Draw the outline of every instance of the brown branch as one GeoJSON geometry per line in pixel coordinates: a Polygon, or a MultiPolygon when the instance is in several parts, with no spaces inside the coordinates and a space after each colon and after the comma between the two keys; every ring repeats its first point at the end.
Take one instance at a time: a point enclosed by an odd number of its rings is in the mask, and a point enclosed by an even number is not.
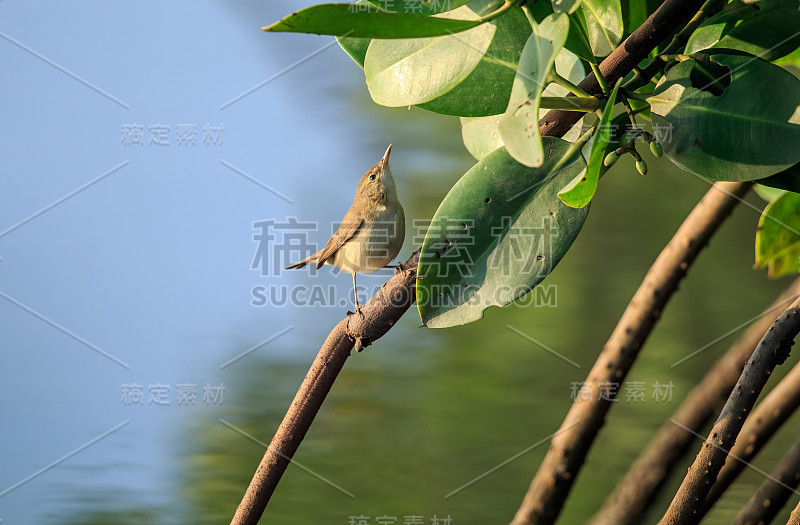
{"type": "Polygon", "coordinates": [[[797,364],[765,397],[754,409],[751,416],[747,418],[725,464],[706,497],[705,502],[700,512],[700,517],[706,514],[727,489],[735,479],[762,448],[786,420],[790,417],[800,404],[800,364],[797,364]]]}
{"type": "MultiPolygon", "coordinates": [[[[632,71],[635,66],[648,57],[649,53],[660,43],[676,30],[680,25],[698,12],[704,4],[703,0],[666,0],[657,10],[599,65],[600,71],[609,86],[613,86],[618,80],[632,71]]],[[[583,113],[558,110],[548,112],[539,122],[541,135],[562,137],[583,115],[583,113]]],[[[602,91],[594,74],[590,74],[577,85],[589,95],[601,95],[602,91]]]]}
{"type": "Polygon", "coordinates": [[[727,456],[756,400],[775,367],[785,361],[788,356],[795,337],[800,331],[800,299],[798,299],[775,321],[759,344],[746,365],[743,372],[720,415],[661,521],[661,525],[686,525],[698,523],[700,516],[700,508],[726,460],[727,456]]]}
{"type": "Polygon", "coordinates": [[[799,501],[797,505],[792,512],[788,521],[787,520],[787,525],[800,525],[800,503],[799,501]]]}
{"type": "Polygon", "coordinates": [[[780,295],[715,364],[702,380],[687,396],[668,421],[664,423],[653,437],[590,523],[594,525],[633,525],[641,523],[645,511],[651,505],[666,479],[696,439],[685,427],[697,433],[721,410],[740,375],[744,366],[760,340],[783,309],[800,295],[800,278],[798,278],[780,295]]]}
{"type": "Polygon", "coordinates": [[[776,466],[742,510],[735,521],[735,525],[757,525],[770,523],[785,504],[800,482],[800,439],[798,439],[776,466]]]}
{"type": "Polygon", "coordinates": [[[578,395],[570,409],[552,443],[513,521],[513,525],[553,523],[557,517],[593,442],[604,422],[612,401],[601,394],[599,385],[623,381],[669,299],[699,253],[750,187],[750,183],[716,182],[694,208],[653,264],[631,300],[584,383],[591,391],[590,400],[578,395]]]}
{"type": "Polygon", "coordinates": [[[363,320],[357,315],[348,316],[338,323],[330,333],[321,348],[262,459],[240,504],[231,523],[238,525],[252,525],[258,522],[269,500],[285,470],[304,437],[355,344],[358,350],[376,340],[387,332],[413,303],[416,280],[416,270],[419,254],[418,249],[404,265],[405,271],[394,274],[362,308],[363,320]]]}

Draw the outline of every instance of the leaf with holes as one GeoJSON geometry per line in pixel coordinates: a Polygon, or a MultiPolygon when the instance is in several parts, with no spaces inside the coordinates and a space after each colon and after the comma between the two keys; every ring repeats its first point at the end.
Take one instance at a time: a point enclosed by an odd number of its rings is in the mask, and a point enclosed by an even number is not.
{"type": "Polygon", "coordinates": [[[486,156],[455,184],[436,211],[423,243],[418,269],[417,302],[422,321],[427,326],[437,328],[464,324],[481,318],[485,309],[491,306],[504,306],[525,295],[548,275],[565,254],[578,234],[588,214],[588,208],[576,209],[564,205],[556,196],[557,191],[585,167],[585,162],[570,143],[554,137],[543,137],[547,153],[544,164],[538,168],[527,167],[515,161],[503,147],[486,156]]]}
{"type": "Polygon", "coordinates": [[[498,130],[510,156],[526,166],[535,167],[541,166],[544,161],[544,154],[538,125],[541,94],[547,83],[556,58],[564,44],[569,30],[569,23],[567,15],[559,13],[550,15],[534,28],[522,52],[505,114],[499,119],[498,130]]]}
{"type": "MultiPolygon", "coordinates": [[[[778,66],[751,56],[717,54],[711,56],[712,62],[730,69],[730,83],[719,96],[692,85],[692,76],[695,60],[687,60],[671,68],[659,82],[649,99],[654,133],[662,142],[666,156],[682,169],[712,180],[744,181],[761,179],[785,170],[800,161],[800,81],[778,66]]],[[[710,89],[713,83],[709,82],[698,87],[710,89]]]]}
{"type": "Polygon", "coordinates": [[[620,42],[623,32],[623,19],[621,6],[619,0],[584,0],[582,6],[583,13],[590,45],[595,56],[602,57],[609,55],[620,42]]]}
{"type": "Polygon", "coordinates": [[[796,263],[800,262],[800,258],[791,262],[800,247],[800,194],[789,192],[782,195],[772,202],[765,208],[759,221],[755,247],[756,251],[756,266],[760,268],[770,265],[770,277],[774,278],[798,270],[792,270],[796,263]],[[773,260],[777,262],[779,272],[775,272],[772,267],[773,260]]]}
{"type": "Polygon", "coordinates": [[[611,116],[618,92],[623,79],[619,79],[614,88],[606,104],[596,130],[590,152],[587,169],[582,172],[558,193],[558,197],[567,205],[576,208],[581,208],[589,204],[596,191],[602,168],[606,149],[612,137],[611,116]]]}

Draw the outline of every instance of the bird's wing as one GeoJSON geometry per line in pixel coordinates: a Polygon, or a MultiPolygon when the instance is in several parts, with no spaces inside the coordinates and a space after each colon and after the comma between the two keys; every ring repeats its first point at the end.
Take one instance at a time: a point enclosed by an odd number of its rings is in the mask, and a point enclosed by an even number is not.
{"type": "Polygon", "coordinates": [[[349,240],[355,236],[364,223],[364,217],[358,217],[351,213],[352,209],[345,216],[337,230],[329,240],[323,249],[319,252],[319,256],[317,260],[317,269],[324,265],[326,260],[331,257],[349,240]]]}

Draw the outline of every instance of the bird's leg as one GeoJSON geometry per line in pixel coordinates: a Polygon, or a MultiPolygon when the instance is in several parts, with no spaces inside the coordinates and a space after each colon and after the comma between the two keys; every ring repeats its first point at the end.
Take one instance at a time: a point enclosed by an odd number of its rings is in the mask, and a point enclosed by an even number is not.
{"type": "Polygon", "coordinates": [[[384,266],[384,268],[388,268],[395,269],[397,273],[402,273],[406,271],[406,269],[402,263],[398,262],[397,265],[388,265],[384,266]]]}
{"type": "Polygon", "coordinates": [[[353,272],[353,281],[354,289],[355,305],[356,313],[358,313],[362,319],[364,318],[364,314],[361,312],[362,306],[359,302],[358,298],[358,294],[356,282],[356,272],[353,272]]]}

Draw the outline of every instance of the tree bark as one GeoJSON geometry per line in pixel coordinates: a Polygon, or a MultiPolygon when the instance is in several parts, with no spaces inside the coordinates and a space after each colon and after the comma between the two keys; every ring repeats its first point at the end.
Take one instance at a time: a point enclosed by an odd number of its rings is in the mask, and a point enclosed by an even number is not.
{"type": "Polygon", "coordinates": [[[690,525],[698,523],[701,516],[700,510],[711,487],[714,483],[727,458],[728,454],[757,398],[775,367],[785,361],[789,354],[794,339],[800,330],[800,299],[798,299],[775,321],[759,344],[746,366],[727,402],[660,523],[664,525],[690,525]]]}
{"type": "Polygon", "coordinates": [[[554,523],[559,514],[589,450],[604,423],[612,401],[601,394],[599,386],[604,383],[621,383],[626,376],[667,303],[699,253],[750,187],[751,183],[716,182],[685,220],[653,264],[631,300],[584,383],[591,389],[591,398],[577,397],[557,433],[513,520],[512,525],[554,523]]]}
{"type": "Polygon", "coordinates": [[[252,525],[257,523],[283,474],[304,437],[354,346],[358,351],[386,333],[414,302],[416,271],[419,254],[418,249],[404,265],[405,270],[394,275],[362,308],[363,319],[355,313],[341,320],[328,335],[263,457],[231,522],[237,525],[252,525]]]}
{"type": "Polygon", "coordinates": [[[699,433],[713,416],[719,413],[742,372],[744,366],[762,337],[785,307],[800,295],[800,278],[797,278],[778,298],[745,332],[715,364],[698,385],[691,391],[678,408],[656,433],[598,512],[590,521],[590,525],[634,525],[641,523],[645,512],[653,502],[667,478],[696,439],[687,429],[699,433]]]}

